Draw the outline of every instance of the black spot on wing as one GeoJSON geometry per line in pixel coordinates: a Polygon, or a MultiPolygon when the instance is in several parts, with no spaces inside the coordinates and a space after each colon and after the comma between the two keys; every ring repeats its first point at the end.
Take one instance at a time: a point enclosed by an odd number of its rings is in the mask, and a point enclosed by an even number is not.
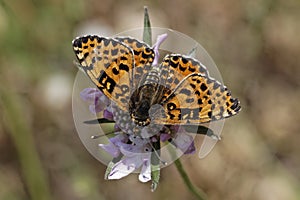
{"type": "Polygon", "coordinates": [[[205,83],[202,83],[200,87],[200,88],[202,91],[206,91],[207,87],[205,83]]]}
{"type": "Polygon", "coordinates": [[[121,70],[124,70],[128,72],[129,71],[129,67],[126,65],[121,63],[119,66],[120,71],[121,70]]]}
{"type": "Polygon", "coordinates": [[[189,61],[185,58],[183,56],[181,60],[183,64],[187,64],[189,61]]]}
{"type": "Polygon", "coordinates": [[[88,41],[89,36],[85,36],[87,37],[82,37],[82,41],[81,39],[82,43],[87,43],[88,41]]]}
{"type": "Polygon", "coordinates": [[[114,89],[115,85],[116,87],[116,83],[111,77],[110,78],[104,70],[102,74],[99,78],[99,83],[102,85],[97,87],[102,91],[105,90],[107,90],[107,92],[112,93],[114,89]]]}

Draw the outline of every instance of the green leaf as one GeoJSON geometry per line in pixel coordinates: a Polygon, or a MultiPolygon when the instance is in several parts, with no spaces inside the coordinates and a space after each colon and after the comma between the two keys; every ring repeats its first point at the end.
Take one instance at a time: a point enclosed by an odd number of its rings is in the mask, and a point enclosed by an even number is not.
{"type": "Polygon", "coordinates": [[[145,5],[144,10],[144,24],[143,37],[143,41],[147,43],[148,45],[152,46],[152,36],[151,25],[149,16],[148,12],[148,9],[145,5]]]}
{"type": "Polygon", "coordinates": [[[97,119],[96,119],[84,121],[84,123],[89,124],[96,124],[111,123],[115,123],[115,121],[106,119],[104,118],[99,118],[97,119]]]}
{"type": "Polygon", "coordinates": [[[159,183],[160,175],[160,166],[158,165],[152,165],[151,163],[151,180],[152,178],[151,191],[153,192],[155,191],[159,183]]]}
{"type": "Polygon", "coordinates": [[[151,190],[152,192],[155,191],[159,183],[160,175],[160,140],[156,141],[158,142],[153,142],[153,151],[151,155],[151,180],[152,178],[151,190]]]}

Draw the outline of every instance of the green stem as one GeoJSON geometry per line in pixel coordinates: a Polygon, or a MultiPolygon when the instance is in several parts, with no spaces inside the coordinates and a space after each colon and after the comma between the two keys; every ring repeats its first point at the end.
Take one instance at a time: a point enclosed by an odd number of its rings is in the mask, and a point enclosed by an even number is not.
{"type": "Polygon", "coordinates": [[[0,87],[0,102],[2,111],[5,121],[7,129],[8,129],[17,151],[21,167],[22,175],[29,193],[32,200],[47,200],[51,199],[48,183],[35,146],[33,136],[28,124],[26,123],[26,119],[24,116],[25,110],[23,109],[25,105],[22,105],[22,101],[18,98],[20,97],[9,90],[11,89],[0,87]]]}
{"type": "Polygon", "coordinates": [[[198,188],[194,186],[186,172],[183,167],[179,159],[176,159],[174,163],[185,184],[189,190],[197,199],[202,200],[206,199],[204,192],[202,191],[198,188]]]}
{"type": "Polygon", "coordinates": [[[182,165],[182,164],[178,158],[174,163],[175,163],[176,167],[182,178],[185,184],[189,190],[198,200],[202,200],[206,199],[205,196],[206,196],[203,191],[200,191],[200,189],[194,186],[188,176],[182,165]]]}

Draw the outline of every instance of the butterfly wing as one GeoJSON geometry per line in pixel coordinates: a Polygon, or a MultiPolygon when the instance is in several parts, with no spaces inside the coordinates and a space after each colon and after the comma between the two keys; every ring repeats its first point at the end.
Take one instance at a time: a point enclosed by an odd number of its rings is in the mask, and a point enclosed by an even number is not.
{"type": "Polygon", "coordinates": [[[164,57],[164,58],[160,66],[160,67],[162,71],[166,71],[167,69],[167,73],[162,73],[166,76],[161,78],[162,82],[164,79],[165,81],[160,83],[165,86],[164,96],[162,97],[162,101],[164,101],[171,93],[182,80],[187,76],[193,73],[204,74],[202,75],[209,76],[208,71],[204,65],[202,64],[197,60],[191,57],[183,55],[177,54],[169,54],[164,57]]]}
{"type": "Polygon", "coordinates": [[[130,73],[134,65],[134,54],[131,48],[119,41],[111,38],[100,37],[95,35],[89,35],[87,36],[79,37],[73,40],[73,49],[79,62],[80,66],[85,72],[92,81],[105,95],[116,103],[120,108],[124,110],[128,110],[129,95],[129,89],[130,81],[132,78],[130,73]]]}
{"type": "Polygon", "coordinates": [[[199,73],[192,73],[185,77],[176,87],[168,97],[161,103],[163,110],[164,115],[159,118],[154,119],[157,123],[172,124],[199,124],[213,121],[218,120],[229,117],[238,113],[241,109],[239,99],[233,98],[227,88],[216,80],[199,73]]]}
{"type": "Polygon", "coordinates": [[[135,63],[133,71],[132,70],[133,75],[133,79],[131,84],[133,89],[137,89],[140,85],[142,79],[143,79],[144,75],[148,73],[151,69],[152,63],[154,59],[155,55],[154,50],[147,44],[134,38],[130,37],[116,37],[115,39],[125,44],[133,50],[134,56],[134,61],[135,63]]]}

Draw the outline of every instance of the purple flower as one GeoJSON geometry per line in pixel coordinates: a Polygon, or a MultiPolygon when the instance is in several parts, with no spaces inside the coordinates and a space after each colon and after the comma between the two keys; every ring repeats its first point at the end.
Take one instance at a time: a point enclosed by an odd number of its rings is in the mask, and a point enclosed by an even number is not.
{"type": "Polygon", "coordinates": [[[103,112],[103,117],[109,120],[113,120],[113,113],[109,111],[107,110],[109,109],[105,109],[103,112]]]}
{"type": "Polygon", "coordinates": [[[153,62],[152,65],[154,66],[158,64],[159,58],[160,57],[159,54],[159,48],[162,42],[165,41],[168,35],[165,33],[166,34],[159,35],[157,38],[156,43],[152,46],[154,47],[152,47],[155,53],[155,57],[153,62]]]}
{"type": "Polygon", "coordinates": [[[164,132],[160,134],[160,140],[161,142],[165,142],[169,141],[182,151],[185,154],[191,154],[195,153],[196,149],[194,145],[193,137],[188,134],[189,133],[185,131],[185,129],[177,125],[174,125],[169,128],[171,133],[164,133],[164,132]]]}
{"type": "Polygon", "coordinates": [[[123,158],[119,162],[115,163],[107,177],[109,179],[119,179],[124,177],[128,175],[137,169],[142,168],[138,179],[142,182],[146,182],[151,180],[151,166],[150,162],[151,154],[151,148],[149,144],[149,139],[143,139],[133,135],[124,137],[124,134],[120,134],[110,139],[110,144],[106,145],[100,144],[99,146],[101,147],[115,157],[119,156],[122,152],[123,158]],[[129,144],[127,139],[131,142],[129,144]]]}
{"type": "Polygon", "coordinates": [[[160,133],[160,141],[165,142],[172,138],[170,134],[166,133],[162,133],[161,135],[160,133]]]}
{"type": "Polygon", "coordinates": [[[122,143],[127,143],[128,139],[128,136],[125,134],[120,133],[122,132],[115,132],[116,136],[109,139],[109,144],[100,144],[98,145],[114,157],[118,157],[120,155],[121,151],[120,152],[120,147],[122,143]]]}
{"type": "Polygon", "coordinates": [[[89,104],[90,102],[89,109],[90,111],[95,114],[99,112],[104,111],[110,103],[110,101],[99,89],[95,88],[86,88],[80,92],[80,95],[83,100],[88,102],[89,104]]]}

